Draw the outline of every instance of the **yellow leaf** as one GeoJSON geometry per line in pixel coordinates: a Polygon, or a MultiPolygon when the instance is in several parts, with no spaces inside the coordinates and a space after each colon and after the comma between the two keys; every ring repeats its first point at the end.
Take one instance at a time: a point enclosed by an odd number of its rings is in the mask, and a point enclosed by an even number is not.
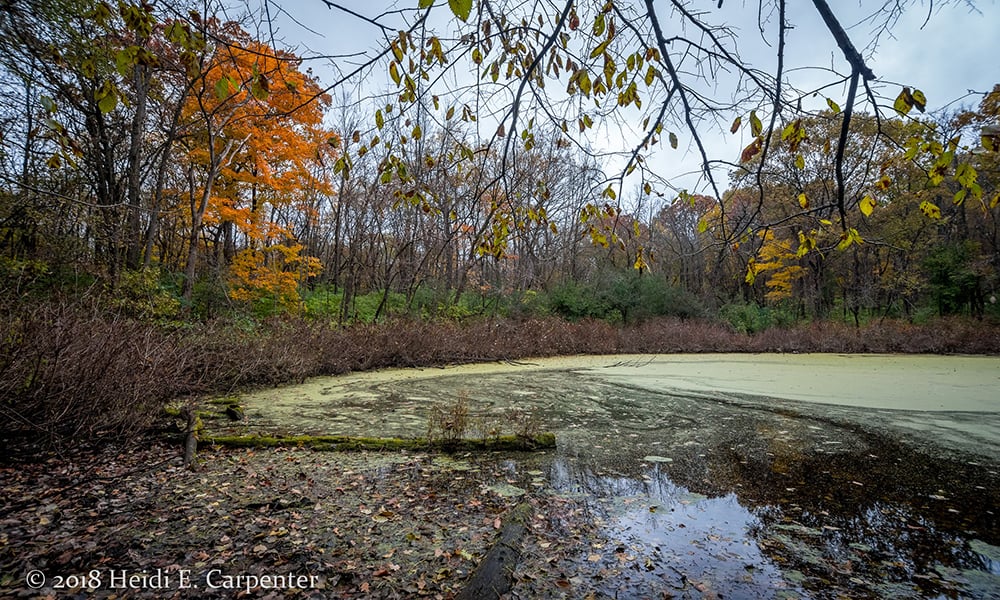
{"type": "Polygon", "coordinates": [[[805,169],[805,162],[804,158],[802,154],[797,154],[795,161],[795,165],[797,169],[801,170],[805,169]]]}
{"type": "Polygon", "coordinates": [[[795,256],[799,258],[804,256],[815,247],[815,241],[812,237],[807,237],[802,231],[798,232],[799,246],[795,256]]]}
{"type": "Polygon", "coordinates": [[[941,218],[941,212],[939,207],[933,203],[925,200],[918,206],[923,214],[929,218],[936,220],[941,218]]]}
{"type": "Polygon", "coordinates": [[[909,113],[913,106],[913,99],[909,87],[904,87],[894,102],[894,109],[902,116],[909,113]]]}
{"type": "Polygon", "coordinates": [[[921,112],[925,112],[927,99],[922,91],[915,89],[911,95],[911,99],[914,106],[921,112]]]}
{"type": "Polygon", "coordinates": [[[838,250],[844,250],[851,246],[853,243],[862,244],[863,240],[855,228],[851,228],[841,234],[840,241],[837,247],[838,250]]]}
{"type": "Polygon", "coordinates": [[[808,209],[809,205],[807,195],[803,192],[798,195],[798,202],[801,208],[808,209]]]}
{"type": "Polygon", "coordinates": [[[755,282],[757,271],[757,267],[756,262],[754,258],[750,258],[747,264],[747,271],[745,277],[745,282],[751,285],[755,282]]]}
{"type": "Polygon", "coordinates": [[[871,215],[876,205],[875,201],[870,195],[866,195],[859,203],[859,209],[866,217],[871,215]]]}

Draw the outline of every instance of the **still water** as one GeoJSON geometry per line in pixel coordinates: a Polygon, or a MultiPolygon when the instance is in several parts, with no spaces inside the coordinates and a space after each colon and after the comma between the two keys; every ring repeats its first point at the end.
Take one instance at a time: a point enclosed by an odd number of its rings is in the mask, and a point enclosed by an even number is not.
{"type": "Polygon", "coordinates": [[[514,420],[530,414],[542,429],[557,433],[558,449],[549,452],[487,457],[504,465],[511,495],[544,484],[546,492],[579,501],[599,533],[594,542],[603,552],[583,552],[570,567],[576,578],[591,578],[598,592],[605,597],[785,597],[1000,598],[1000,359],[987,357],[790,355],[681,355],[580,357],[435,369],[387,371],[313,380],[303,385],[257,393],[243,398],[254,428],[269,431],[384,436],[423,436],[432,407],[448,406],[462,397],[473,414],[514,420]]]}

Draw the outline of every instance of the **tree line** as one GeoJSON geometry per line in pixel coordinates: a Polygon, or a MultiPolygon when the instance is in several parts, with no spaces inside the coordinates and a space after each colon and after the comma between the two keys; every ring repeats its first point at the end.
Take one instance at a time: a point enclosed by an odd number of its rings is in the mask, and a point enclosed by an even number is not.
{"type": "MultiPolygon", "coordinates": [[[[714,182],[704,194],[672,189],[644,156],[648,148],[679,145],[662,110],[643,123],[644,134],[621,174],[613,175],[579,136],[601,118],[642,107],[643,89],[664,85],[664,108],[684,93],[660,31],[642,52],[628,52],[614,32],[630,28],[617,2],[556,13],[550,37],[479,5],[479,22],[460,9],[478,36],[475,44],[414,32],[434,3],[415,2],[412,28],[390,37],[369,68],[386,70],[390,91],[357,99],[320,81],[296,54],[267,38],[261,17],[234,20],[212,3],[27,0],[8,4],[0,17],[0,127],[0,278],[8,301],[29,302],[42,294],[96,291],[113,306],[141,317],[170,320],[226,314],[310,314],[346,321],[401,312],[441,314],[544,312],[631,322],[648,315],[708,316],[719,311],[748,330],[758,328],[738,307],[758,307],[796,319],[896,317],[993,311],[1000,281],[1000,167],[994,126],[1000,121],[1000,86],[981,96],[978,104],[942,114],[922,115],[924,95],[908,87],[895,98],[893,112],[861,112],[828,98],[825,110],[775,112],[769,123],[756,109],[738,112],[731,129],[752,134],[725,187],[714,182]],[[462,58],[479,68],[482,82],[514,87],[513,103],[493,115],[462,99],[469,90],[437,88],[436,74],[462,58]],[[568,97],[609,100],[576,118],[554,117],[555,103],[530,108],[525,90],[543,87],[546,76],[563,83],[568,97]],[[569,33],[585,30],[588,47],[575,50],[569,33]],[[482,119],[497,129],[481,137],[482,119]]],[[[863,65],[851,64],[852,76],[864,76],[863,65]]]]}

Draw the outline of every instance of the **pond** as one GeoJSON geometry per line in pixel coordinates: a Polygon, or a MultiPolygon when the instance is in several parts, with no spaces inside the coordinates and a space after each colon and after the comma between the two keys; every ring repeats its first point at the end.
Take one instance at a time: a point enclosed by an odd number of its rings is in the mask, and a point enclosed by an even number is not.
{"type": "Polygon", "coordinates": [[[480,458],[501,465],[510,476],[502,485],[510,495],[539,491],[578,502],[597,532],[567,567],[567,577],[585,579],[600,596],[624,597],[696,594],[725,597],[944,597],[1000,598],[1000,359],[994,357],[787,355],[703,355],[577,357],[420,370],[398,370],[316,379],[299,386],[260,392],[243,397],[250,425],[257,430],[375,436],[422,436],[433,407],[445,410],[461,398],[472,413],[509,421],[531,417],[541,429],[556,432],[558,448],[549,452],[497,455],[480,458]]]}

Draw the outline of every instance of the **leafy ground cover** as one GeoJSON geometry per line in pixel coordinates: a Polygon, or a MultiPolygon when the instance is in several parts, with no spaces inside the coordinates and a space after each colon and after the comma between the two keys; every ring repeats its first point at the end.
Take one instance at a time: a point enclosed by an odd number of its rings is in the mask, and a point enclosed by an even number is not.
{"type": "MultiPolygon", "coordinates": [[[[71,597],[86,592],[97,597],[227,597],[246,595],[249,577],[304,575],[304,586],[251,586],[249,597],[442,597],[454,594],[489,547],[506,514],[530,486],[516,488],[502,473],[484,469],[470,460],[423,454],[327,453],[299,449],[225,450],[210,453],[198,473],[181,469],[176,447],[158,444],[107,449],[70,461],[54,455],[41,462],[4,466],[0,472],[3,497],[0,542],[0,597],[71,597]],[[45,581],[26,581],[32,572],[44,573],[45,581]],[[128,583],[120,573],[149,576],[128,583]]],[[[537,548],[555,549],[567,528],[582,526],[565,502],[531,493],[529,502],[546,504],[546,520],[534,519],[530,530],[537,548]]]]}

